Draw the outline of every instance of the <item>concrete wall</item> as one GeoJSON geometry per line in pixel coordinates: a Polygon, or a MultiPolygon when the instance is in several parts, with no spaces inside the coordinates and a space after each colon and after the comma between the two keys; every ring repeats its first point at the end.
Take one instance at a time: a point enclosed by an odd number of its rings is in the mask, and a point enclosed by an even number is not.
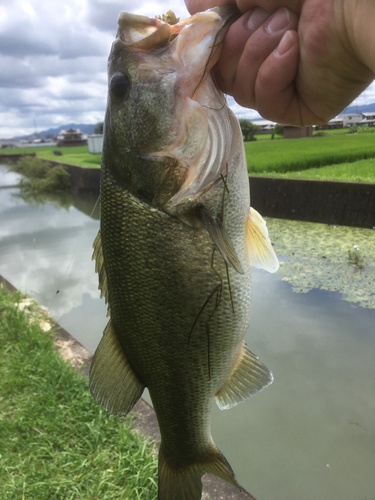
{"type": "Polygon", "coordinates": [[[90,168],[82,167],[70,164],[66,164],[59,162],[53,162],[51,163],[63,165],[71,176],[71,189],[74,194],[83,193],[90,193],[99,194],[100,188],[100,168],[90,168]]]}
{"type": "MultiPolygon", "coordinates": [[[[250,176],[251,205],[264,216],[314,222],[369,228],[375,227],[375,184],[367,183],[355,183],[290,179],[250,176]]],[[[71,189],[74,194],[85,193],[99,194],[100,188],[100,168],[87,168],[55,161],[48,160],[53,164],[64,166],[71,175],[71,189]]]]}
{"type": "Polygon", "coordinates": [[[301,138],[312,137],[313,133],[313,129],[312,126],[303,127],[299,127],[284,125],[284,137],[285,139],[292,138],[301,138]]]}
{"type": "Polygon", "coordinates": [[[352,183],[328,181],[300,180],[250,176],[251,205],[264,216],[314,222],[370,228],[375,227],[375,184],[363,183],[352,183]]]}

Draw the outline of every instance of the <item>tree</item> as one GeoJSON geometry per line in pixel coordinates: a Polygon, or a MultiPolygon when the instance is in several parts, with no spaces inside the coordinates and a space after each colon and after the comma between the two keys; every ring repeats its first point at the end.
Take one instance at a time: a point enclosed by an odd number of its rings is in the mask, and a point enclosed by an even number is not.
{"type": "Polygon", "coordinates": [[[244,139],[244,141],[251,141],[255,140],[254,135],[256,131],[260,130],[260,127],[256,125],[249,120],[245,119],[240,119],[239,122],[244,139]]]}
{"type": "Polygon", "coordinates": [[[103,131],[104,123],[99,123],[95,126],[94,133],[97,134],[103,134],[103,131]]]}
{"type": "Polygon", "coordinates": [[[274,128],[274,131],[276,135],[280,135],[283,136],[284,134],[284,129],[282,125],[278,123],[277,123],[274,128]]]}

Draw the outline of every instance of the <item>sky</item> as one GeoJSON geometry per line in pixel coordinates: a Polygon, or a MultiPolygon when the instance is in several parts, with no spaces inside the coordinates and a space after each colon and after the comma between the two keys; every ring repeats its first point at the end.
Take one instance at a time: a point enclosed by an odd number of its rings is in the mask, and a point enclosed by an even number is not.
{"type": "MultiPolygon", "coordinates": [[[[95,124],[104,120],[107,91],[106,64],[111,45],[116,35],[118,14],[122,11],[152,16],[166,12],[172,7],[178,17],[185,18],[188,14],[183,0],[85,0],[64,0],[60,2],[53,0],[0,0],[0,138],[8,138],[25,135],[70,123],[87,123],[95,124]]],[[[242,108],[229,98],[229,104],[237,116],[252,119],[260,117],[255,111],[242,108]]],[[[375,82],[355,102],[359,105],[375,102],[375,82]]]]}

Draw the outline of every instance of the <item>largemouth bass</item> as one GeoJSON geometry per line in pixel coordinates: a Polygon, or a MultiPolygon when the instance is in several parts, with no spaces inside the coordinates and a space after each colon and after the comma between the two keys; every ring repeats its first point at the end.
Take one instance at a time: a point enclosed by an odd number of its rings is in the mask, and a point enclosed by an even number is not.
{"type": "Polygon", "coordinates": [[[249,186],[242,136],[237,120],[226,104],[224,96],[216,87],[210,71],[218,59],[222,40],[231,21],[237,14],[233,7],[223,6],[193,16],[174,25],[156,19],[124,13],[120,14],[117,38],[112,47],[108,63],[109,91],[105,123],[101,183],[101,228],[93,246],[100,289],[108,302],[110,319],[94,357],[90,373],[91,391],[98,404],[113,414],[126,415],[140,397],[145,387],[149,389],[161,432],[158,499],[163,500],[199,500],[202,492],[201,476],[207,473],[215,474],[238,487],[233,471],[212,440],[210,429],[210,409],[214,399],[222,410],[230,408],[261,390],[272,382],[272,374],[242,342],[250,321],[251,264],[274,271],[279,267],[263,219],[250,207],[249,186]]]}

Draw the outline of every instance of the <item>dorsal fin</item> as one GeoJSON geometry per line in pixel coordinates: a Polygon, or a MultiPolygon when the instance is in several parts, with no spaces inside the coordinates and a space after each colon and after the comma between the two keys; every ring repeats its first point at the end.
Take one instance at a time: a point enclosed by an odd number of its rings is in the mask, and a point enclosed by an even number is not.
{"type": "MultiPolygon", "coordinates": [[[[100,297],[105,297],[105,303],[107,304],[109,301],[107,282],[107,276],[105,268],[102,247],[101,232],[99,230],[93,244],[94,251],[92,257],[93,261],[95,258],[95,270],[99,276],[99,283],[98,287],[101,291],[100,297]]],[[[110,316],[110,306],[108,306],[107,316],[110,316]]]]}

